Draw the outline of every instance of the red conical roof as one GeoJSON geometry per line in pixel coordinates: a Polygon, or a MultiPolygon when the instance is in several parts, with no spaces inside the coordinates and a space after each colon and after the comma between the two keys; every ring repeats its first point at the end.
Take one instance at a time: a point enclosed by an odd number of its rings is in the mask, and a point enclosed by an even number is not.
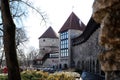
{"type": "Polygon", "coordinates": [[[52,28],[53,27],[49,27],[39,38],[39,39],[42,38],[58,38],[58,37],[55,32],[52,28]]]}
{"type": "Polygon", "coordinates": [[[82,32],[85,28],[85,24],[80,20],[79,19],[75,14],[76,13],[72,12],[62,27],[59,31],[59,33],[62,32],[66,31],[70,29],[81,30],[82,32]]]}

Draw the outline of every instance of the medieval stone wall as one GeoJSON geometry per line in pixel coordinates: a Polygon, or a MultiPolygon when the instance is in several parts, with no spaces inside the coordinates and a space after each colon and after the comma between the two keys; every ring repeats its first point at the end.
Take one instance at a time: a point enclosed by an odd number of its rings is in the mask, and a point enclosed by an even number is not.
{"type": "Polygon", "coordinates": [[[98,37],[100,29],[97,29],[90,37],[87,41],[81,44],[73,46],[72,48],[72,52],[73,58],[72,58],[76,68],[87,71],[96,73],[100,73],[101,69],[100,71],[100,66],[98,60],[98,54],[102,52],[103,51],[103,47],[101,47],[98,43],[98,38],[100,37],[98,37]]]}
{"type": "Polygon", "coordinates": [[[53,67],[57,67],[59,60],[58,58],[47,58],[47,60],[43,63],[42,67],[48,67],[49,68],[55,66],[53,67]]]}

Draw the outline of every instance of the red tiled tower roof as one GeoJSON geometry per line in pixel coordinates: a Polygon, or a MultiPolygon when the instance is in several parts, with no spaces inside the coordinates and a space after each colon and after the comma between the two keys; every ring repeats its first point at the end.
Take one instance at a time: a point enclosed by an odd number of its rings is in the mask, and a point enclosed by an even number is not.
{"type": "Polygon", "coordinates": [[[59,31],[59,33],[62,32],[67,31],[69,29],[81,30],[82,32],[85,28],[85,24],[80,20],[79,19],[75,14],[76,13],[72,12],[62,27],[59,31]]]}
{"type": "Polygon", "coordinates": [[[42,38],[58,38],[58,37],[55,32],[52,28],[53,27],[49,27],[39,38],[39,39],[42,38]]]}

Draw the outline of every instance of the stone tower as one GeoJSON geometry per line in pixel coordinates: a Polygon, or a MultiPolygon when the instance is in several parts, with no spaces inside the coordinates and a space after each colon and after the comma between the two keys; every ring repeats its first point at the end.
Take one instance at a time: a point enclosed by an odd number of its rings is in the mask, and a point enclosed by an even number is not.
{"type": "Polygon", "coordinates": [[[49,27],[39,38],[39,49],[40,53],[39,51],[40,55],[39,57],[41,58],[46,54],[51,52],[55,52],[58,51],[59,41],[58,37],[55,32],[52,28],[53,27],[49,27]]]}
{"type": "Polygon", "coordinates": [[[72,45],[71,39],[78,36],[84,31],[85,27],[84,23],[78,18],[74,12],[72,12],[66,21],[63,25],[61,29],[59,30],[60,40],[59,38],[60,43],[59,41],[60,45],[60,49],[59,47],[60,54],[59,59],[60,59],[60,63],[59,67],[62,68],[68,68],[72,67],[72,59],[71,61],[72,54],[71,50],[72,46],[71,43],[72,45]]]}

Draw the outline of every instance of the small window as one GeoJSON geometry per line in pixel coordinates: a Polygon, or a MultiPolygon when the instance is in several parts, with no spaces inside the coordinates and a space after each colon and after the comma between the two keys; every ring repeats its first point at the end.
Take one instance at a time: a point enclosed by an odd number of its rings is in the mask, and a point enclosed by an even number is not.
{"type": "Polygon", "coordinates": [[[45,42],[45,39],[43,39],[43,42],[45,42]]]}

